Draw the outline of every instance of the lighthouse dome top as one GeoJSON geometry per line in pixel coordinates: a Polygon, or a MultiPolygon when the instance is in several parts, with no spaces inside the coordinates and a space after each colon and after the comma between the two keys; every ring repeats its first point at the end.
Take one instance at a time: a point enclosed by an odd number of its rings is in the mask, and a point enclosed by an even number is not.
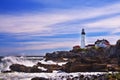
{"type": "Polygon", "coordinates": [[[85,32],[83,28],[81,34],[85,35],[85,32]]]}

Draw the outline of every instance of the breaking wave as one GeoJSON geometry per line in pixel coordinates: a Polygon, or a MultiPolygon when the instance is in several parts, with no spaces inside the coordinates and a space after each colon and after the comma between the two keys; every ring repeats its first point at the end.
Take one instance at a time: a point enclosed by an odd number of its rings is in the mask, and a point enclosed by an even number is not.
{"type": "Polygon", "coordinates": [[[10,65],[15,64],[19,64],[31,67],[36,64],[39,60],[34,60],[34,57],[29,58],[31,57],[27,58],[29,57],[18,57],[12,56],[8,56],[3,58],[2,57],[0,64],[0,71],[6,71],[10,70],[9,67],[10,65]]]}

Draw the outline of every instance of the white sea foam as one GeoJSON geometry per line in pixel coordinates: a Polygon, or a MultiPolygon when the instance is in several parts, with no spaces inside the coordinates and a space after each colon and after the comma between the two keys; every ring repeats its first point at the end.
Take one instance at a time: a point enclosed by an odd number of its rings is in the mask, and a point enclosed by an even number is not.
{"type": "Polygon", "coordinates": [[[47,78],[51,80],[55,80],[53,79],[60,80],[66,80],[67,76],[72,75],[74,77],[81,75],[87,76],[90,75],[104,74],[106,74],[106,72],[90,72],[92,73],[88,72],[84,72],[70,73],[63,73],[65,72],[58,73],[54,72],[56,73],[21,73],[16,72],[12,73],[1,73],[0,75],[0,79],[7,80],[30,80],[34,77],[42,77],[47,78]],[[64,79],[61,79],[62,76],[64,76],[64,79]]]}
{"type": "Polygon", "coordinates": [[[19,64],[27,66],[31,66],[30,67],[36,64],[37,64],[38,61],[27,60],[25,57],[19,57],[11,56],[7,56],[9,57],[5,57],[1,59],[0,66],[0,71],[3,71],[10,70],[9,67],[10,65],[15,64],[19,64]]]}
{"type": "MultiPolygon", "coordinates": [[[[12,65],[12,64],[21,64],[21,65],[25,65],[25,66],[31,67],[37,64],[39,62],[43,64],[56,64],[61,66],[67,63],[67,62],[54,62],[55,61],[49,60],[49,61],[45,61],[45,59],[40,60],[41,59],[41,57],[37,57],[37,59],[35,59],[36,57],[23,57],[23,56],[22,57],[8,56],[1,59],[1,62],[0,62],[0,71],[6,71],[11,69],[9,69],[10,65],[12,65]],[[39,59],[37,60],[37,59],[39,59]]],[[[43,71],[47,70],[44,68],[42,67],[42,68],[40,67],[39,68],[41,68],[43,71]]]]}
{"type": "Polygon", "coordinates": [[[38,67],[38,69],[40,69],[44,71],[47,71],[47,69],[43,67],[38,67]]]}
{"type": "Polygon", "coordinates": [[[46,64],[53,64],[61,66],[67,63],[68,62],[55,62],[51,60],[45,61],[45,59],[42,60],[38,62],[41,62],[39,63],[46,64]]]}

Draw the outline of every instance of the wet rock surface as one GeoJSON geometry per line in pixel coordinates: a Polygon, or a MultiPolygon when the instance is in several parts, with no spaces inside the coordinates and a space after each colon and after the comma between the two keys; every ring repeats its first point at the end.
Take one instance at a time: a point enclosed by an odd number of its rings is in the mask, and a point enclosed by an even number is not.
{"type": "Polygon", "coordinates": [[[42,70],[37,68],[38,67],[28,67],[23,65],[17,64],[12,64],[10,67],[11,71],[24,72],[28,73],[41,72],[45,72],[43,71],[42,70]]]}

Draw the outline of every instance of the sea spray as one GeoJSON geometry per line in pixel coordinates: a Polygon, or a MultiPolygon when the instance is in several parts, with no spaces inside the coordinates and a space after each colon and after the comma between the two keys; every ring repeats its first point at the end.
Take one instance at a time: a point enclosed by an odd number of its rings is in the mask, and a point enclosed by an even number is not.
{"type": "Polygon", "coordinates": [[[10,65],[15,64],[19,64],[32,67],[33,65],[37,64],[38,60],[34,61],[36,60],[27,60],[26,57],[18,57],[12,56],[9,56],[2,58],[0,64],[0,71],[6,71],[10,70],[9,67],[10,65]]]}

